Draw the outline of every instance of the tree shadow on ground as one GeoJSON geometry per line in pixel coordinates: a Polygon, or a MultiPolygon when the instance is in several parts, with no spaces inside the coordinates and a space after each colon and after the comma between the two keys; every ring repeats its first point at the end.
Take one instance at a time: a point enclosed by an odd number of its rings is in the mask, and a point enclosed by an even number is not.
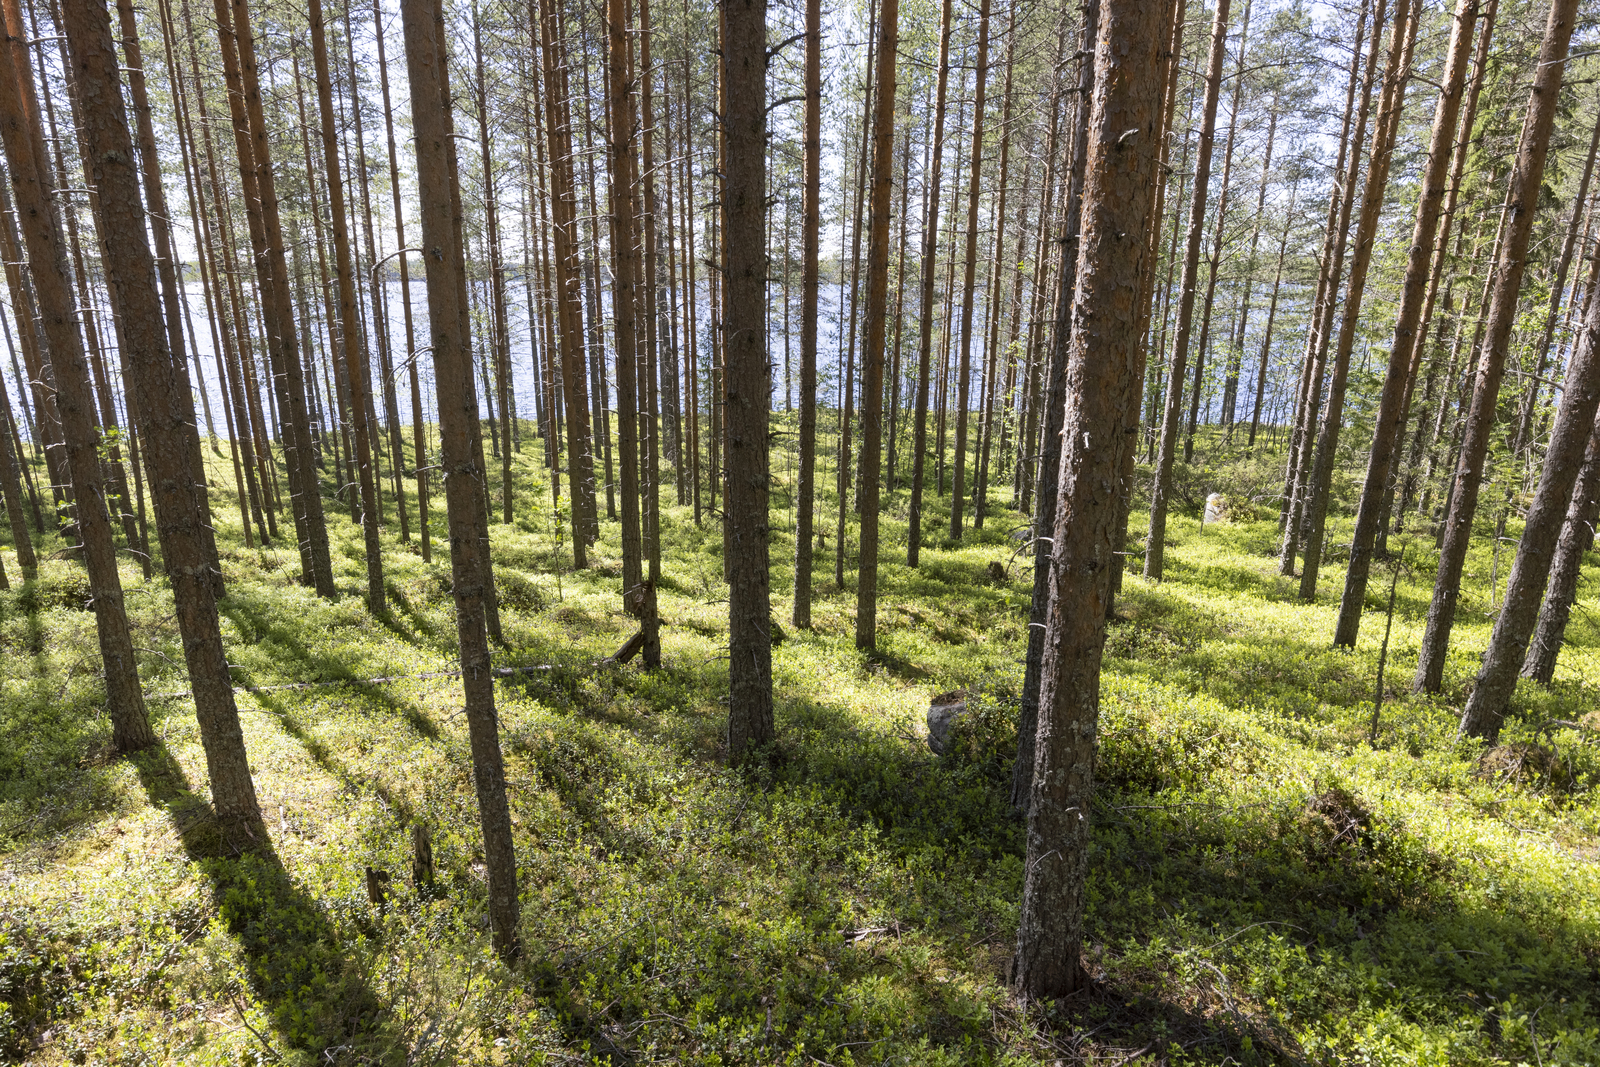
{"type": "Polygon", "coordinates": [[[379,618],[381,622],[404,640],[421,648],[430,647],[418,635],[426,637],[428,641],[437,643],[443,639],[438,626],[424,615],[398,583],[390,581],[386,587],[390,604],[399,608],[399,612],[409,621],[409,629],[392,608],[379,618]]]}
{"type": "Polygon", "coordinates": [[[1459,868],[1462,859],[1440,854],[1402,822],[1369,809],[1361,796],[1335,786],[1301,803],[1286,798],[1274,803],[1230,805],[1225,798],[1197,802],[1137,791],[1124,794],[1102,788],[1095,802],[1093,896],[1098,902],[1085,923],[1094,939],[1140,960],[1108,966],[1133,996],[1167,998],[1175,987],[1192,1000],[1202,988],[1231,1015],[1249,1024],[1255,1042],[1298,1056],[1264,1004],[1272,997],[1300,999],[1299,1019],[1393,1011],[1412,1018],[1475,1012],[1460,1005],[1560,995],[1578,1003],[1595,998],[1594,927],[1541,924],[1544,903],[1509,896],[1488,908],[1456,889],[1471,877],[1459,868]],[[1154,939],[1167,944],[1159,960],[1138,948],[1154,939]],[[1321,1003],[1303,1003],[1311,990],[1321,1003]],[[1174,971],[1190,977],[1174,983],[1174,971]]]}
{"type": "MultiPolygon", "coordinates": [[[[420,736],[437,741],[439,728],[417,708],[395,699],[382,683],[373,683],[357,675],[348,662],[330,653],[319,653],[307,648],[291,628],[273,620],[266,610],[241,598],[231,597],[220,606],[223,614],[248,631],[269,639],[286,653],[286,659],[308,668],[297,681],[338,681],[385,707],[406,721],[420,736]]],[[[264,694],[253,679],[238,676],[248,673],[236,666],[231,668],[237,681],[246,687],[258,689],[253,695],[261,698],[264,694]]]]}
{"type": "MultiPolygon", "coordinates": [[[[183,768],[160,741],[153,747],[129,757],[152,805],[166,813],[186,852],[209,886],[213,903],[246,956],[243,977],[280,1040],[333,1061],[341,1059],[380,1063],[404,1063],[403,1044],[367,978],[368,963],[345,951],[343,936],[321,904],[297,885],[280,858],[263,823],[243,827],[250,847],[238,851],[224,840],[208,803],[194,792],[183,768]]],[[[282,1059],[267,1033],[255,1033],[271,1060],[282,1059]]],[[[241,1006],[234,1004],[243,1025],[255,1029],[241,1006]]]]}

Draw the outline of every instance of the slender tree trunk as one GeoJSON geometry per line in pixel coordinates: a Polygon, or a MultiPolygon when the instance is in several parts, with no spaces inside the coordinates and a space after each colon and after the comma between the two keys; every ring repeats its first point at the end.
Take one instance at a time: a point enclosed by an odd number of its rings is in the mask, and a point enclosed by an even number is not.
{"type": "MultiPolygon", "coordinates": [[[[193,419],[194,398],[183,341],[182,294],[173,247],[169,209],[166,200],[143,70],[143,56],[131,0],[117,0],[123,49],[128,57],[128,88],[136,120],[137,144],[151,231],[155,239],[155,265],[161,285],[162,305],[169,346],[192,417],[186,422],[191,439],[190,465],[202,553],[210,572],[211,591],[218,596],[222,591],[222,575],[216,549],[204,463],[198,430],[193,419]]],[[[200,393],[203,400],[208,430],[211,424],[211,412],[202,377],[200,393]]]]}
{"type": "Polygon", "coordinates": [[[974,489],[974,529],[982,529],[987,511],[987,498],[995,412],[995,394],[999,379],[1001,320],[1003,316],[1003,295],[1002,274],[1004,247],[1001,230],[1006,223],[1008,168],[1010,155],[1013,72],[1016,36],[1017,5],[1013,5],[1008,18],[1005,80],[1002,98],[1001,133],[998,167],[998,189],[993,217],[988,310],[986,314],[986,337],[984,349],[986,373],[981,431],[976,460],[977,470],[974,489]]]}
{"type": "Polygon", "coordinates": [[[1408,381],[1416,376],[1422,350],[1422,336],[1418,328],[1431,277],[1443,264],[1430,271],[1456,133],[1472,45],[1479,0],[1458,0],[1434,121],[1402,291],[1399,312],[1377,414],[1367,473],[1356,519],[1344,592],[1334,639],[1336,645],[1354,647],[1359,630],[1382,499],[1388,487],[1404,414],[1402,399],[1408,381]]]}
{"type": "Polygon", "coordinates": [[[583,284],[578,232],[576,180],[572,155],[571,118],[564,50],[556,14],[550,5],[542,5],[537,24],[542,27],[545,124],[551,171],[552,200],[551,207],[557,295],[557,323],[566,421],[568,474],[572,500],[572,527],[574,566],[579,569],[587,567],[586,550],[597,528],[596,491],[590,432],[590,406],[583,326],[582,293],[583,284]]]}
{"type": "MultiPolygon", "coordinates": [[[[850,321],[848,330],[841,339],[843,343],[840,385],[842,396],[839,412],[839,432],[836,470],[837,516],[834,566],[836,586],[845,588],[844,564],[848,539],[848,521],[851,481],[850,475],[855,414],[856,342],[857,319],[860,308],[859,293],[863,207],[868,181],[868,140],[871,134],[873,89],[871,80],[878,43],[878,9],[869,5],[869,28],[865,70],[863,74],[863,105],[861,138],[856,163],[855,206],[852,218],[853,248],[849,295],[850,321]]],[[[844,288],[841,270],[841,294],[844,288]]]]}
{"type": "Polygon", "coordinates": [[[792,622],[798,629],[811,627],[813,513],[815,501],[818,297],[819,281],[821,130],[821,0],[806,0],[805,83],[802,237],[803,277],[802,281],[799,437],[799,464],[796,507],[794,596],[792,622]]]}
{"type": "MultiPolygon", "coordinates": [[[[34,580],[37,573],[37,558],[27,527],[21,472],[25,461],[19,449],[14,447],[13,418],[8,394],[4,383],[0,380],[0,491],[11,529],[18,563],[24,581],[34,580]]],[[[7,340],[10,341],[9,326],[6,326],[7,340]]]]}
{"type": "Polygon", "coordinates": [[[1258,259],[1259,240],[1265,216],[1265,203],[1274,151],[1279,107],[1278,98],[1275,94],[1269,113],[1268,131],[1258,192],[1257,208],[1252,225],[1250,248],[1245,265],[1244,288],[1240,303],[1239,320],[1229,348],[1229,359],[1224,386],[1221,421],[1228,431],[1227,438],[1230,442],[1237,420],[1238,388],[1243,359],[1244,345],[1250,313],[1258,259]]]}
{"type": "Polygon", "coordinates": [[[1592,431],[1556,546],[1545,597],[1521,672],[1523,677],[1532,679],[1547,687],[1552,684],[1554,671],[1576,594],[1584,555],[1593,544],[1595,523],[1600,517],[1600,431],[1592,431]]]}
{"type": "MultiPolygon", "coordinates": [[[[1062,260],[1046,374],[1045,411],[1033,520],[1034,575],[1018,732],[1018,752],[1013,771],[1012,804],[1025,812],[1034,795],[1032,777],[1036,769],[1035,745],[1046,654],[1045,623],[1050,604],[1049,562],[1053,541],[1041,533],[1048,523],[1053,533],[1059,484],[1062,440],[1067,409],[1069,353],[1075,327],[1071,317],[1082,243],[1083,193],[1090,148],[1093,94],[1096,86],[1102,9],[1106,0],[1093,0],[1084,7],[1075,111],[1072,118],[1065,215],[1061,241],[1062,260]]],[[[1049,226],[1048,216],[1040,222],[1049,226]]]]}
{"type": "Polygon", "coordinates": [[[730,761],[739,761],[774,736],[768,562],[768,411],[770,388],[764,327],[766,263],[763,220],[766,191],[766,0],[729,0],[723,6],[722,59],[725,152],[722,197],[727,228],[721,251],[727,296],[722,325],[726,357],[727,511],[730,554],[730,710],[728,748],[730,761]]]}
{"type": "Polygon", "coordinates": [[[1231,173],[1239,121],[1239,113],[1245,78],[1245,64],[1251,9],[1250,0],[1246,0],[1242,18],[1228,128],[1220,180],[1211,254],[1206,264],[1207,276],[1205,296],[1202,302],[1201,321],[1195,357],[1194,376],[1184,448],[1184,463],[1192,463],[1194,437],[1199,419],[1206,361],[1210,348],[1211,327],[1217,281],[1226,233],[1227,214],[1231,198],[1231,173]]]}
{"type": "Polygon", "coordinates": [[[1165,530],[1171,490],[1171,477],[1181,413],[1182,387],[1185,375],[1198,274],[1201,240],[1203,235],[1222,69],[1226,52],[1229,0],[1217,0],[1212,30],[1210,54],[1205,79],[1205,92],[1183,272],[1180,284],[1180,302],[1172,354],[1155,481],[1152,488],[1149,531],[1144,572],[1146,578],[1159,581],[1163,571],[1165,530]]]}
{"type": "MultiPolygon", "coordinates": [[[[1436,692],[1442,687],[1444,662],[1455,614],[1461,579],[1506,357],[1508,352],[1551,131],[1555,120],[1564,65],[1574,27],[1577,0],[1554,0],[1546,27],[1515,164],[1508,191],[1505,237],[1495,264],[1484,345],[1480,353],[1473,396],[1455,474],[1436,581],[1413,686],[1419,691],[1436,692]]],[[[1499,674],[1490,676],[1496,683],[1482,699],[1472,699],[1462,729],[1477,736],[1487,735],[1489,717],[1501,713],[1509,687],[1501,696],[1499,674]]],[[[1530,594],[1527,629],[1503,612],[1495,632],[1505,631],[1516,650],[1510,669],[1511,685],[1523,656],[1538,590],[1530,594]]],[[[1568,457],[1569,470],[1547,476],[1571,479],[1575,475],[1580,451],[1568,457]]],[[[1559,501],[1545,508],[1564,509],[1571,487],[1570,480],[1559,501]]],[[[1545,517],[1552,527],[1558,527],[1562,510],[1554,510],[1545,517]]],[[[1547,547],[1537,581],[1542,586],[1549,562],[1547,547]]],[[[1496,649],[1491,637],[1491,649],[1499,660],[1508,656],[1507,644],[1496,649]]],[[[1531,561],[1535,555],[1531,544],[1526,550],[1531,561]]]]}
{"type": "MultiPolygon", "coordinates": [[[[867,274],[868,284],[864,326],[860,498],[860,553],[857,582],[856,648],[875,653],[882,430],[883,388],[888,301],[890,225],[894,163],[893,152],[898,36],[898,0],[880,0],[873,134],[867,274]]],[[[988,0],[984,0],[984,24],[986,32],[988,0]]]]}
{"type": "Polygon", "coordinates": [[[1327,400],[1308,490],[1304,526],[1305,551],[1300,598],[1314,601],[1326,528],[1326,515],[1340,432],[1345,418],[1344,405],[1350,362],[1390,166],[1418,23],[1418,13],[1413,0],[1400,0],[1396,7],[1382,95],[1374,133],[1354,252],[1329,381],[1327,400]]]}
{"type": "Polygon", "coordinates": [[[71,473],[77,530],[88,573],[105,678],[106,710],[113,724],[113,744],[123,752],[144,748],[155,742],[145,707],[123,598],[97,445],[91,384],[81,336],[77,330],[65,246],[53,203],[55,188],[43,142],[43,134],[18,0],[4,0],[0,7],[5,39],[0,41],[0,133],[50,364],[54,372],[53,407],[65,440],[66,466],[71,473]]]}
{"type": "Polygon", "coordinates": [[[498,187],[495,178],[494,148],[489,131],[489,91],[485,78],[479,14],[475,5],[472,10],[474,54],[476,63],[478,128],[483,184],[484,219],[492,319],[493,357],[505,440],[501,449],[501,507],[503,524],[512,524],[514,515],[514,484],[512,470],[512,440],[516,413],[512,397],[506,286],[499,231],[498,187]]]}
{"type": "Polygon", "coordinates": [[[374,469],[367,412],[367,360],[358,329],[353,256],[351,250],[332,95],[331,75],[325,37],[321,0],[308,0],[308,16],[316,81],[331,224],[337,272],[337,305],[340,329],[340,346],[349,392],[361,497],[361,523],[364,536],[368,585],[366,601],[369,612],[379,616],[387,610],[377,507],[378,484],[374,469]]]}
{"type": "MultiPolygon", "coordinates": [[[[431,535],[429,509],[429,478],[425,423],[422,403],[418,353],[416,345],[409,272],[409,251],[406,240],[403,204],[386,59],[382,8],[377,0],[373,0],[373,20],[384,114],[390,181],[397,246],[397,265],[400,278],[402,310],[406,342],[406,365],[408,370],[413,422],[413,443],[421,549],[424,562],[431,562],[431,535]]],[[[397,469],[403,466],[400,459],[400,446],[397,441],[395,447],[397,469]]]]}
{"type": "Polygon", "coordinates": [[[980,0],[975,89],[965,243],[965,252],[959,364],[958,369],[950,532],[952,540],[961,540],[965,489],[967,428],[970,399],[972,325],[978,244],[978,218],[988,63],[990,1],[980,0]]]}
{"type": "Polygon", "coordinates": [[[158,528],[201,731],[214,805],[231,844],[243,847],[253,836],[248,827],[261,820],[222,641],[192,461],[194,412],[181,351],[168,348],[156,278],[156,263],[146,239],[145,220],[123,101],[117,82],[118,61],[105,6],[90,0],[64,0],[65,27],[81,96],[93,183],[100,194],[98,215],[107,254],[107,279],[118,308],[133,411],[143,432],[144,453],[151,469],[158,528]]]}
{"type": "Polygon", "coordinates": [[[1592,125],[1591,139],[1577,192],[1574,196],[1572,213],[1550,290],[1549,306],[1546,312],[1544,329],[1537,350],[1531,384],[1524,390],[1515,434],[1512,440],[1511,454],[1514,459],[1521,456],[1529,442],[1535,408],[1542,391],[1541,383],[1546,371],[1554,330],[1566,289],[1566,283],[1580,226],[1580,218],[1588,198],[1588,190],[1600,141],[1600,119],[1592,125]]]}
{"type": "Polygon", "coordinates": [[[921,262],[921,299],[919,317],[919,356],[914,415],[911,485],[908,518],[908,566],[918,567],[922,527],[922,506],[926,457],[932,335],[934,330],[934,303],[943,148],[949,66],[949,47],[952,16],[952,0],[943,0],[931,158],[931,173],[926,181],[924,230],[921,262]]]}
{"type": "Polygon", "coordinates": [[[640,159],[635,161],[636,195],[641,198],[643,255],[637,258],[646,328],[641,366],[644,376],[640,395],[644,426],[641,461],[643,481],[642,528],[645,571],[638,601],[644,644],[641,660],[648,669],[661,667],[657,590],[661,577],[659,504],[660,486],[660,384],[659,369],[661,345],[658,311],[659,300],[654,145],[655,120],[652,87],[655,76],[651,58],[651,20],[649,0],[639,0],[639,70],[637,79],[641,120],[640,159]]]}
{"type": "Polygon", "coordinates": [[[1289,235],[1293,225],[1298,188],[1297,181],[1292,186],[1279,248],[1272,292],[1269,302],[1268,315],[1261,346],[1256,388],[1247,443],[1247,450],[1253,450],[1259,428],[1271,354],[1271,346],[1276,319],[1289,235]]]}
{"type": "Polygon", "coordinates": [[[1316,438],[1316,420],[1322,407],[1322,388],[1338,292],[1342,281],[1350,217],[1355,200],[1355,192],[1376,78],[1376,61],[1387,11],[1386,0],[1376,0],[1370,47],[1367,51],[1363,93],[1354,124],[1354,134],[1347,143],[1347,165],[1336,173],[1343,175],[1335,190],[1338,209],[1330,201],[1330,216],[1336,219],[1324,246],[1324,259],[1318,298],[1314,305],[1294,434],[1291,439],[1290,474],[1284,495],[1287,507],[1280,572],[1290,576],[1304,535],[1304,520],[1316,438]]]}
{"type": "Polygon", "coordinates": [[[1143,370],[1143,320],[1134,300],[1143,292],[1149,241],[1145,228],[1161,223],[1152,211],[1156,182],[1167,3],[1103,0],[1095,59],[1098,70],[1082,199],[1083,225],[1068,374],[1072,403],[1062,438],[1059,502],[1053,526],[1046,650],[1019,931],[1017,986],[1030,999],[1058,998],[1082,989],[1088,978],[1079,961],[1086,897],[1101,662],[1118,505],[1105,488],[1121,481],[1124,450],[1136,448],[1143,370]]]}
{"type": "MultiPolygon", "coordinates": [[[[13,309],[16,316],[28,387],[32,392],[37,415],[35,421],[36,443],[42,448],[54,500],[58,506],[66,501],[71,484],[64,453],[64,433],[54,404],[47,399],[54,393],[54,373],[46,350],[47,342],[30,272],[24,272],[22,221],[14,209],[8,182],[0,182],[0,255],[4,260],[13,309]]],[[[19,390],[24,378],[18,376],[19,390]]]]}
{"type": "MultiPolygon", "coordinates": [[[[693,140],[691,125],[689,59],[685,48],[683,71],[683,109],[685,130],[684,134],[682,211],[684,215],[685,249],[685,272],[687,279],[687,347],[685,365],[688,391],[690,484],[695,526],[702,524],[701,478],[700,473],[699,355],[697,262],[695,253],[696,231],[694,219],[693,140]]],[[[685,0],[685,23],[688,8],[685,0]]]]}
{"type": "Polygon", "coordinates": [[[246,0],[214,0],[219,42],[223,60],[256,261],[271,358],[283,423],[282,438],[304,574],[321,596],[332,598],[335,593],[306,402],[303,373],[294,330],[287,265],[252,36],[246,0]]]}
{"type": "MultiPolygon", "coordinates": [[[[1594,471],[1589,447],[1600,430],[1595,414],[1600,408],[1600,302],[1592,303],[1567,371],[1550,443],[1544,457],[1540,478],[1518,547],[1503,606],[1497,618],[1482,665],[1466,703],[1459,732],[1495,744],[1520,670],[1525,664],[1555,555],[1573,556],[1573,540],[1582,536],[1577,526],[1593,495],[1592,472],[1584,492],[1573,493],[1581,471],[1594,471]]],[[[1560,70],[1562,56],[1557,53],[1555,66],[1560,70]]],[[[1571,562],[1563,561],[1565,570],[1573,569],[1571,562]]],[[[1551,592],[1566,593],[1551,586],[1551,592]]]]}
{"type": "Polygon", "coordinates": [[[465,262],[459,228],[461,208],[450,146],[454,131],[446,85],[447,41],[443,12],[436,0],[404,0],[401,9],[412,100],[423,246],[437,253],[425,256],[431,337],[437,387],[454,593],[464,695],[477,797],[483,827],[491,928],[495,949],[505,959],[519,954],[516,864],[490,667],[485,596],[488,583],[484,515],[479,488],[485,475],[473,431],[478,419],[467,318],[463,300],[465,262]]]}
{"type": "Polygon", "coordinates": [[[638,400],[637,365],[640,346],[636,317],[639,298],[635,258],[638,253],[634,225],[638,214],[634,103],[630,89],[630,27],[626,0],[608,0],[606,19],[608,35],[609,151],[611,184],[609,213],[612,259],[612,294],[614,328],[621,508],[622,594],[630,609],[643,581],[637,424],[638,400]]]}

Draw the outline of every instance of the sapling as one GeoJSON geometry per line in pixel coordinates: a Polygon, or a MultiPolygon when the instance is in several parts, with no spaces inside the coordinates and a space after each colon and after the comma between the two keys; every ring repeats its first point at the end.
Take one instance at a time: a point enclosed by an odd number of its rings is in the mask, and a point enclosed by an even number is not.
{"type": "Polygon", "coordinates": [[[1389,558],[1391,581],[1386,611],[1386,623],[1379,656],[1372,717],[1369,729],[1369,746],[1375,747],[1379,723],[1379,718],[1384,695],[1384,676],[1396,598],[1398,578],[1403,570],[1407,570],[1406,554],[1410,546],[1408,542],[1402,546],[1400,554],[1389,558]]]}

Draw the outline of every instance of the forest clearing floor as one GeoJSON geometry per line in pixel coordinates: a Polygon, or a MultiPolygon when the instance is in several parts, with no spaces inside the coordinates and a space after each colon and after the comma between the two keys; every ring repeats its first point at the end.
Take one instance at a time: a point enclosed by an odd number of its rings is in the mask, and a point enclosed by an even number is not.
{"type": "MultiPolygon", "coordinates": [[[[505,637],[496,666],[541,668],[499,680],[496,692],[520,867],[524,957],[508,968],[489,952],[476,804],[457,679],[407,677],[452,669],[454,626],[442,501],[435,494],[433,562],[400,541],[391,500],[384,533],[391,612],[377,619],[363,609],[363,541],[344,504],[326,501],[340,600],[329,603],[293,582],[294,546],[244,549],[228,466],[211,457],[225,574],[224,637],[238,686],[339,683],[238,695],[269,842],[245,857],[223,856],[208,823],[207,778],[168,588],[125,561],[123,578],[158,746],[111,759],[88,584],[74,562],[43,562],[39,580],[0,595],[0,1059],[53,1063],[589,1063],[782,1064],[1153,1063],[1600,1064],[1600,622],[1593,609],[1598,570],[1588,567],[1553,689],[1521,686],[1496,753],[1454,738],[1460,706],[1490,632],[1491,572],[1504,584],[1511,548],[1495,559],[1489,522],[1472,554],[1443,695],[1409,694],[1437,559],[1427,534],[1407,537],[1375,745],[1368,742],[1390,571],[1377,567],[1358,649],[1330,647],[1343,566],[1330,559],[1313,605],[1277,572],[1275,507],[1238,505],[1233,520],[1202,527],[1195,512],[1174,516],[1164,584],[1145,583],[1133,556],[1107,643],[1087,924],[1092,991],[1056,1005],[1020,1005],[1006,987],[1023,875],[1024,832],[1008,801],[1031,571],[1018,516],[995,488],[985,529],[948,543],[948,496],[930,496],[922,567],[905,567],[906,487],[886,498],[878,656],[853,649],[854,586],[833,584],[833,464],[821,463],[814,628],[791,628],[793,454],[773,455],[774,685],[779,739],[770,759],[742,772],[724,767],[727,609],[718,518],[676,504],[670,475],[663,487],[663,669],[598,664],[636,629],[622,608],[617,524],[605,522],[588,571],[575,573],[531,436],[516,459],[519,519],[490,527],[505,637]],[[955,688],[973,695],[951,755],[929,752],[924,715],[931,696],[955,688]],[[432,893],[412,887],[410,823],[430,827],[439,882],[432,893]],[[389,874],[387,904],[369,903],[367,868],[389,874]]],[[[1327,539],[1349,538],[1345,513],[1327,539]]]]}

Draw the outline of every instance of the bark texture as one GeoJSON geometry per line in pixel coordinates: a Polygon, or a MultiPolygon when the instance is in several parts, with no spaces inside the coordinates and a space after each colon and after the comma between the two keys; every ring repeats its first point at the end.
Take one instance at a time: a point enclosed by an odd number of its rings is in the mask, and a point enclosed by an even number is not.
{"type": "Polygon", "coordinates": [[[145,219],[107,9],[99,0],[63,0],[64,28],[81,98],[91,177],[100,194],[98,215],[105,249],[108,282],[121,325],[122,352],[134,412],[142,431],[142,452],[149,471],[159,537],[172,590],[205,755],[214,807],[228,841],[243,848],[260,816],[224,649],[191,462],[195,415],[180,354],[168,349],[154,257],[146,238],[145,219]]]}
{"type": "Polygon", "coordinates": [[[1483,662],[1462,714],[1460,733],[1495,743],[1534,629],[1559,540],[1564,537],[1570,503],[1582,509],[1588,501],[1574,496],[1573,490],[1585,462],[1586,449],[1595,436],[1594,420],[1600,404],[1600,301],[1592,302],[1565,377],[1562,395],[1534,498],[1529,510],[1501,610],[1497,618],[1483,662]]]}
{"type": "Polygon", "coordinates": [[[25,45],[25,33],[17,0],[0,3],[5,39],[0,41],[0,128],[18,220],[54,382],[53,406],[62,430],[83,559],[88,574],[105,679],[108,717],[112,720],[114,745],[123,752],[147,747],[156,740],[148,720],[126,614],[97,442],[93,392],[81,334],[77,327],[65,241],[53,206],[54,184],[44,148],[44,136],[25,45]]]}
{"type": "Polygon", "coordinates": [[[1472,399],[1454,474],[1437,575],[1413,685],[1417,691],[1438,692],[1442,685],[1445,658],[1456,609],[1460,584],[1510,341],[1551,133],[1558,109],[1561,82],[1576,15],[1578,0],[1555,0],[1550,10],[1507,197],[1504,233],[1492,278],[1485,340],[1481,349],[1472,399]]]}
{"type": "Polygon", "coordinates": [[[1160,581],[1163,572],[1165,531],[1177,437],[1182,415],[1182,395],[1191,333],[1202,238],[1204,229],[1222,71],[1225,58],[1229,0],[1217,0],[1211,36],[1211,46],[1205,78],[1205,91],[1183,269],[1180,284],[1179,303],[1157,459],[1157,470],[1150,503],[1150,528],[1147,542],[1144,573],[1147,578],[1160,581]]]}
{"type": "Polygon", "coordinates": [[[1384,497],[1390,483],[1405,412],[1404,400],[1409,380],[1414,380],[1422,352],[1418,328],[1433,271],[1435,241],[1446,192],[1472,47],[1479,0],[1458,0],[1434,120],[1394,335],[1377,412],[1369,462],[1358,510],[1342,602],[1333,643],[1355,647],[1384,497]]]}
{"type": "Polygon", "coordinates": [[[492,937],[495,949],[504,959],[518,955],[518,903],[515,856],[488,648],[486,536],[482,489],[486,474],[474,436],[478,415],[468,321],[464,304],[465,264],[460,232],[461,206],[450,144],[454,131],[447,89],[448,40],[439,0],[405,0],[401,8],[415,135],[421,225],[438,404],[453,583],[465,708],[484,843],[492,937]]]}
{"type": "Polygon", "coordinates": [[[769,560],[769,375],[766,338],[766,0],[726,0],[723,6],[722,62],[725,142],[723,197],[726,228],[721,247],[725,290],[722,331],[725,366],[725,503],[730,585],[730,681],[729,760],[738,761],[773,738],[769,560]]]}
{"type": "Polygon", "coordinates": [[[1136,447],[1144,370],[1142,297],[1155,195],[1167,4],[1125,0],[1102,0],[1095,60],[1097,69],[1083,191],[1082,233],[1067,376],[1071,402],[1065,419],[1050,574],[1050,604],[1019,932],[1017,984],[1032,999],[1056,998],[1077,991],[1086,981],[1079,959],[1083,934],[1101,661],[1119,510],[1125,452],[1136,447]]]}
{"type": "MultiPolygon", "coordinates": [[[[894,165],[893,152],[898,36],[898,0],[881,0],[870,178],[870,221],[868,247],[868,287],[864,325],[860,494],[860,555],[858,564],[855,642],[859,650],[875,651],[882,432],[883,387],[888,301],[890,222],[894,165]]],[[[984,0],[986,25],[988,0],[984,0]]]]}

